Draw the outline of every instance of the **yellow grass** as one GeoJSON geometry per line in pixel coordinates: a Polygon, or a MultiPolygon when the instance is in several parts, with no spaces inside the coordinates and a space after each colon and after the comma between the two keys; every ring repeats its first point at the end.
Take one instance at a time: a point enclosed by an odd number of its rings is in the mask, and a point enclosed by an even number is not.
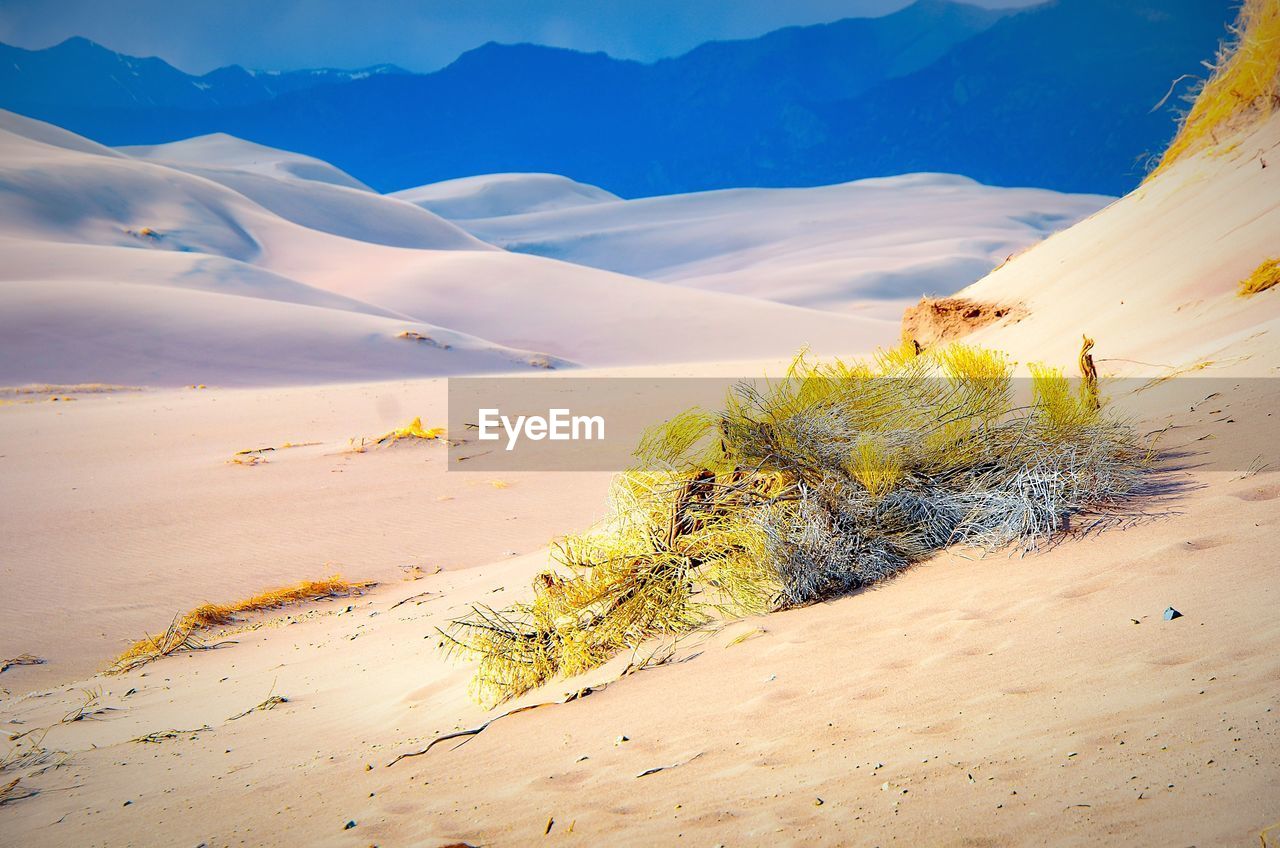
{"type": "Polygon", "coordinates": [[[232,623],[239,614],[279,608],[288,605],[329,597],[346,595],[372,585],[370,582],[349,582],[336,575],[323,580],[305,581],[286,587],[269,590],[231,604],[204,604],[177,618],[163,634],[150,635],[136,642],[116,658],[109,671],[115,673],[121,672],[185,648],[198,647],[193,637],[200,631],[232,623]]]}
{"type": "Polygon", "coordinates": [[[1066,514],[1113,507],[1136,490],[1150,456],[1129,426],[1102,413],[1087,339],[1081,353],[1084,387],[1077,387],[1058,369],[1030,364],[1035,398],[1015,406],[1012,362],[1000,352],[958,345],[920,352],[909,344],[878,352],[871,362],[793,363],[785,380],[741,384],[729,392],[720,411],[691,409],[646,432],[637,455],[639,464],[615,478],[607,517],[591,531],[561,539],[550,552],[556,567],[535,576],[532,599],[501,610],[479,603],[442,633],[444,648],[479,660],[472,691],[482,703],[500,703],[561,676],[571,678],[651,639],[675,640],[712,622],[815,602],[873,584],[954,544],[989,551],[1014,546],[1026,551],[1065,528],[1066,514]]]}
{"type": "Polygon", "coordinates": [[[369,446],[380,446],[392,444],[404,440],[432,440],[443,439],[446,435],[446,429],[442,427],[425,428],[420,417],[415,417],[408,425],[391,431],[371,441],[362,437],[357,444],[356,439],[351,439],[351,451],[359,453],[366,451],[369,446]]]}
{"type": "Polygon", "coordinates": [[[903,477],[903,463],[884,444],[876,440],[865,440],[859,442],[853,451],[847,463],[847,468],[852,478],[859,482],[873,499],[880,500],[897,486],[903,477]]]}
{"type": "Polygon", "coordinates": [[[1280,284],[1280,260],[1274,258],[1265,260],[1246,278],[1240,282],[1238,289],[1239,296],[1246,297],[1258,294],[1280,284]]]}
{"type": "Polygon", "coordinates": [[[429,439],[435,439],[445,435],[445,427],[424,428],[420,417],[415,417],[406,427],[400,428],[389,433],[380,440],[395,440],[408,438],[429,439]]]}
{"type": "Polygon", "coordinates": [[[1268,117],[1280,106],[1280,0],[1244,0],[1232,30],[1236,40],[1221,51],[1212,74],[1201,89],[1175,137],[1152,175],[1184,156],[1217,144],[1228,134],[1268,117]]]}

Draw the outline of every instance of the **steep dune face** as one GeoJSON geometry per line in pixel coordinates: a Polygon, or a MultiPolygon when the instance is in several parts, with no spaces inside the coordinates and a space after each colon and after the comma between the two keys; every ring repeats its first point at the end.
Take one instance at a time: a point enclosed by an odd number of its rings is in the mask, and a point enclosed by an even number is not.
{"type": "Polygon", "coordinates": [[[806,307],[890,316],[920,294],[948,294],[978,278],[1010,255],[1101,208],[1111,199],[1095,195],[1068,195],[1045,190],[987,187],[959,175],[912,174],[829,186],[798,189],[739,189],[640,199],[466,221],[461,224],[476,235],[502,247],[692,288],[740,294],[806,307]]]}
{"type": "Polygon", "coordinates": [[[1280,253],[1280,118],[1280,114],[1211,149],[1172,163],[1137,190],[1096,215],[1018,257],[959,294],[985,303],[1022,302],[1029,313],[1018,322],[981,329],[970,340],[1009,349],[1018,358],[1073,362],[1083,332],[1099,340],[1096,354],[1109,373],[1149,372],[1171,374],[1187,368],[1230,369],[1232,373],[1271,374],[1280,362],[1280,298],[1274,290],[1248,299],[1237,295],[1238,284],[1265,260],[1280,253]]]}

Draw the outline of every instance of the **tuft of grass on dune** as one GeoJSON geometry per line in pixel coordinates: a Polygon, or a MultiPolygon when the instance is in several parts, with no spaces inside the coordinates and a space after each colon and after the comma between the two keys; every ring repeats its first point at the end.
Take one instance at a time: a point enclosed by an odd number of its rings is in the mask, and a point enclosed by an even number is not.
{"type": "Polygon", "coordinates": [[[998,352],[958,345],[920,352],[910,344],[877,354],[871,362],[812,363],[800,356],[782,381],[736,385],[719,411],[691,409],[648,432],[637,452],[641,464],[615,478],[608,517],[595,529],[563,540],[552,550],[556,568],[535,577],[531,601],[500,610],[479,604],[444,631],[444,648],[479,660],[472,691],[482,702],[503,702],[559,676],[580,674],[653,637],[676,638],[713,620],[810,604],[878,583],[951,545],[984,551],[1036,549],[1067,529],[1074,515],[1124,513],[1123,502],[1140,494],[1154,453],[1128,424],[1108,413],[1098,388],[1086,337],[1078,382],[1047,366],[1031,366],[1030,398],[1016,395],[1011,361],[998,352]]]}
{"type": "Polygon", "coordinates": [[[1156,167],[1149,176],[1153,176],[1180,158],[1219,143],[1229,134],[1266,118],[1280,108],[1280,0],[1244,0],[1232,29],[1234,40],[1220,51],[1209,78],[1201,87],[1189,112],[1182,121],[1178,132],[1156,167]]]}
{"type": "Polygon", "coordinates": [[[391,431],[375,439],[369,440],[364,438],[351,440],[350,451],[363,454],[369,447],[377,447],[395,444],[402,441],[411,441],[422,440],[427,441],[444,439],[446,435],[446,429],[442,427],[425,428],[420,417],[415,417],[408,425],[391,431]]]}
{"type": "Polygon", "coordinates": [[[147,636],[136,642],[117,657],[108,669],[108,673],[122,673],[156,659],[184,650],[196,650],[206,647],[199,638],[199,632],[234,622],[240,614],[276,609],[289,605],[327,598],[350,595],[372,585],[369,581],[349,582],[336,575],[322,580],[304,581],[290,586],[269,590],[231,604],[205,604],[177,617],[163,633],[147,636]]]}
{"type": "Polygon", "coordinates": [[[1251,274],[1240,282],[1238,288],[1238,296],[1243,297],[1249,297],[1270,289],[1280,284],[1280,260],[1274,259],[1267,259],[1262,262],[1251,274]]]}

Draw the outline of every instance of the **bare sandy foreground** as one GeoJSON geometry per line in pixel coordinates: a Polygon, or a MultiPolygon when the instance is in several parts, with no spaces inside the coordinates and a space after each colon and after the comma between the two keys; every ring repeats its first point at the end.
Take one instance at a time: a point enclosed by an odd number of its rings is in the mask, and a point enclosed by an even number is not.
{"type": "Polygon", "coordinates": [[[427,572],[478,565],[543,548],[555,533],[594,521],[603,508],[608,475],[579,475],[569,487],[553,474],[445,474],[445,445],[439,442],[354,453],[350,439],[375,438],[420,416],[427,426],[445,421],[444,380],[277,390],[173,390],[73,395],[75,402],[37,400],[0,408],[0,478],[4,494],[0,530],[4,540],[3,581],[22,603],[10,603],[0,623],[0,656],[29,652],[47,659],[49,664],[5,672],[0,685],[15,692],[92,673],[144,632],[163,629],[173,615],[205,601],[229,602],[264,588],[340,573],[346,578],[397,582],[416,567],[427,572]],[[265,464],[247,467],[230,462],[237,451],[274,446],[265,464]]]}
{"type": "MultiPolygon", "coordinates": [[[[441,655],[436,629],[475,602],[503,605],[524,594],[552,536],[583,526],[602,510],[607,476],[527,473],[500,480],[445,471],[444,445],[421,443],[346,453],[348,436],[377,435],[415,415],[443,421],[443,383],[428,381],[295,390],[199,390],[83,395],[73,402],[14,403],[2,409],[5,583],[13,592],[3,620],[4,655],[32,651],[50,664],[6,671],[0,720],[10,735],[32,730],[63,765],[23,781],[39,793],[0,810],[0,845],[452,844],[1114,844],[1256,844],[1260,830],[1280,820],[1279,584],[1274,560],[1280,477],[1274,473],[1184,471],[1172,500],[1149,506],[1153,520],[1072,539],[1030,558],[943,556],[872,592],[710,630],[682,641],[670,663],[620,678],[628,658],[506,706],[555,701],[586,686],[610,685],[581,699],[503,718],[484,732],[389,765],[442,733],[476,726],[494,715],[468,700],[469,667],[441,655]],[[202,600],[222,601],[332,571],[384,582],[369,594],[260,615],[213,638],[233,645],[170,657],[119,677],[89,676],[130,639],[202,600]],[[288,443],[320,443],[273,451],[261,466],[227,464],[235,450],[288,443]],[[240,716],[276,694],[288,701],[240,716]],[[1185,614],[1164,622],[1167,605],[1185,614]]],[[[1179,444],[1260,433],[1280,400],[1265,381],[1242,380],[1239,389],[1176,421],[1179,444]]]]}

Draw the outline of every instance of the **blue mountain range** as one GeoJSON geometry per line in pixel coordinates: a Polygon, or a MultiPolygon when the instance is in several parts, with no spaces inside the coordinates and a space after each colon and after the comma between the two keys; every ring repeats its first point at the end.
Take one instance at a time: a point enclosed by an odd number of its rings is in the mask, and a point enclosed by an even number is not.
{"type": "Polygon", "coordinates": [[[990,183],[1116,194],[1132,189],[1173,132],[1171,86],[1184,75],[1202,75],[1234,15],[1231,0],[1056,0],[1012,13],[939,0],[922,0],[892,15],[782,29],[754,39],[708,43],[678,57],[647,64],[532,44],[480,46],[433,74],[412,74],[389,64],[350,72],[328,69],[270,73],[228,66],[197,78],[156,59],[127,57],[78,37],[40,52],[0,45],[0,106],[114,145],[160,143],[216,131],[320,157],[385,192],[469,174],[514,171],[555,171],[629,197],[739,186],[802,186],[914,171],[953,171],[990,183]]]}

